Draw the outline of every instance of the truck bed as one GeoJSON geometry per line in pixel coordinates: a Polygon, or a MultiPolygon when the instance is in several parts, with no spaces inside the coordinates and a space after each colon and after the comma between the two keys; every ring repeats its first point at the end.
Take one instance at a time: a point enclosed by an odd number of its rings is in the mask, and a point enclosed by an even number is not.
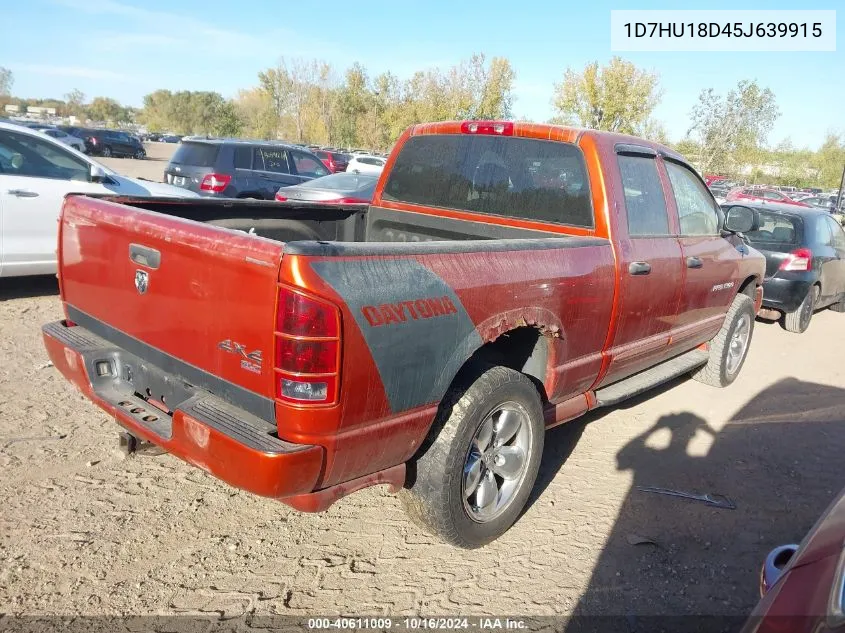
{"type": "Polygon", "coordinates": [[[210,199],[136,198],[109,196],[97,196],[128,206],[251,233],[282,242],[310,241],[323,242],[404,242],[522,239],[533,239],[547,237],[559,237],[559,233],[539,231],[474,221],[432,216],[365,205],[338,205],[250,200],[210,199]]]}

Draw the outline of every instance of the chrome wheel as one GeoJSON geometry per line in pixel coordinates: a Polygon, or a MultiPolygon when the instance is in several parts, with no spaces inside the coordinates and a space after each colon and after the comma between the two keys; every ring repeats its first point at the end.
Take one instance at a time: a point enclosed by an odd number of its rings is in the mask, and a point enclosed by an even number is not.
{"type": "Polygon", "coordinates": [[[523,482],[534,439],[526,410],[517,402],[506,402],[496,407],[485,419],[477,430],[467,452],[462,480],[462,493],[464,508],[470,518],[476,522],[483,523],[494,519],[507,509],[523,482]]]}
{"type": "Polygon", "coordinates": [[[751,330],[751,319],[748,314],[742,314],[737,322],[730,340],[728,347],[726,370],[729,375],[733,375],[738,369],[745,355],[747,348],[751,330]]]}

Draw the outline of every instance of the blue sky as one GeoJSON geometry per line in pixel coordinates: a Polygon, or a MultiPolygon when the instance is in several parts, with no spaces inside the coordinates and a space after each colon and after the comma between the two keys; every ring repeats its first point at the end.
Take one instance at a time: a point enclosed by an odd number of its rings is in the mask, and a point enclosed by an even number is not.
{"type": "MultiPolygon", "coordinates": [[[[275,64],[280,56],[319,58],[343,68],[358,60],[374,75],[387,69],[404,78],[417,69],[451,65],[475,52],[508,57],[517,73],[515,115],[542,122],[553,115],[550,101],[554,84],[568,67],[579,69],[592,60],[606,61],[611,57],[609,29],[611,9],[756,9],[836,9],[841,2],[827,0],[805,7],[803,2],[723,2],[712,0],[694,5],[666,2],[570,2],[539,0],[524,4],[491,0],[483,2],[374,0],[313,3],[272,0],[26,0],[3,7],[0,25],[0,66],[10,67],[15,74],[14,95],[32,97],[59,97],[77,87],[89,97],[110,96],[130,105],[140,106],[143,95],[159,88],[219,91],[227,97],[257,83],[257,72],[275,64]]],[[[709,86],[723,93],[743,78],[756,79],[774,91],[782,113],[769,140],[773,144],[789,137],[796,146],[818,147],[827,131],[845,131],[845,53],[841,47],[835,52],[797,53],[621,53],[624,58],[660,74],[663,99],[654,116],[665,124],[672,140],[679,140],[688,129],[688,116],[700,90],[709,86]]],[[[842,32],[843,16],[837,15],[837,32],[842,32]]]]}

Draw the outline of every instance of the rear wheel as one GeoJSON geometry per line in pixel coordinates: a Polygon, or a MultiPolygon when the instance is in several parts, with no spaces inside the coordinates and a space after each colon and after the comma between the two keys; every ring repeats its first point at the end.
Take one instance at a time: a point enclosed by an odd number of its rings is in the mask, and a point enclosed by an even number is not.
{"type": "Polygon", "coordinates": [[[112,151],[110,147],[109,146],[105,146],[102,151],[103,158],[104,157],[111,157],[112,155],[112,151]]]}
{"type": "Polygon", "coordinates": [[[729,308],[722,327],[716,337],[710,341],[709,358],[707,364],[691,373],[695,380],[712,386],[723,387],[730,385],[737,377],[745,361],[750,345],[754,324],[754,301],[745,294],[738,294],[729,308]]]}
{"type": "Polygon", "coordinates": [[[145,152],[141,150],[137,150],[134,155],[135,160],[143,160],[145,157],[145,152]]]}
{"type": "Polygon", "coordinates": [[[523,374],[512,369],[496,366],[485,370],[473,383],[454,386],[446,395],[435,423],[433,439],[415,463],[416,474],[409,487],[399,494],[407,512],[416,523],[448,543],[468,549],[482,546],[498,538],[514,523],[527,501],[538,472],[544,442],[544,425],[540,397],[534,384],[523,374]]]}
{"type": "Polygon", "coordinates": [[[802,333],[806,331],[810,324],[820,292],[819,287],[814,285],[810,289],[801,304],[795,311],[786,313],[784,317],[783,325],[786,330],[795,333],[802,333]]]}

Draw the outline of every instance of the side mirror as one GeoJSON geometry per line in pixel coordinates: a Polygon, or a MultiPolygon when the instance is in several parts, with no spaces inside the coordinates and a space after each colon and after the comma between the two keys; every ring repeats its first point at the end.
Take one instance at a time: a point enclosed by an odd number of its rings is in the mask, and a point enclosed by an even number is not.
{"type": "Polygon", "coordinates": [[[755,210],[748,207],[735,205],[728,208],[725,214],[725,220],[724,229],[732,233],[745,233],[751,231],[759,230],[759,217],[755,210]]]}
{"type": "Polygon", "coordinates": [[[95,164],[91,164],[89,170],[89,180],[96,183],[103,182],[107,177],[105,170],[100,166],[95,164]]]}

